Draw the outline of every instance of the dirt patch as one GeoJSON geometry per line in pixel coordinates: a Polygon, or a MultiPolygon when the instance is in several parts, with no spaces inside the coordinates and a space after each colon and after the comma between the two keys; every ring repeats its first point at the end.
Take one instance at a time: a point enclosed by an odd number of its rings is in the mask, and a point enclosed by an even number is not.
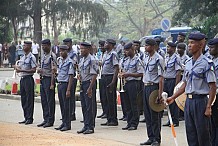
{"type": "Polygon", "coordinates": [[[57,131],[49,129],[40,128],[23,125],[16,124],[10,123],[6,123],[0,122],[0,145],[7,146],[37,146],[89,146],[122,146],[126,145],[126,144],[114,141],[101,139],[90,137],[87,135],[80,135],[76,134],[57,131]]]}

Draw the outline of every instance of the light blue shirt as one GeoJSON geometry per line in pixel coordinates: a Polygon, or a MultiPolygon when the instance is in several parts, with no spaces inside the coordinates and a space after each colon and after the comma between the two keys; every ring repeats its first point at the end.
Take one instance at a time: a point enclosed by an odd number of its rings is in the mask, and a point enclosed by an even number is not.
{"type": "Polygon", "coordinates": [[[164,78],[176,78],[176,74],[178,70],[182,70],[182,66],[180,57],[174,53],[171,57],[167,56],[166,56],[165,60],[166,68],[165,66],[164,78]]]}
{"type": "Polygon", "coordinates": [[[186,86],[185,91],[187,94],[209,94],[209,87],[208,83],[215,82],[216,82],[216,79],[214,69],[214,65],[212,61],[202,54],[201,55],[194,63],[192,59],[192,58],[187,61],[185,67],[183,78],[182,80],[186,82],[186,86]]]}
{"type": "Polygon", "coordinates": [[[46,54],[44,54],[41,61],[41,64],[42,74],[40,75],[50,77],[52,76],[52,57],[53,59],[54,65],[56,65],[56,56],[51,50],[50,53],[46,54]]]}
{"type": "Polygon", "coordinates": [[[213,58],[214,66],[215,64],[215,69],[216,81],[216,85],[218,88],[218,58],[213,58]]]}
{"type": "Polygon", "coordinates": [[[164,72],[164,66],[165,68],[164,61],[163,57],[156,52],[152,55],[154,56],[146,56],[146,58],[144,60],[144,67],[143,82],[146,83],[159,83],[160,76],[163,76],[164,72]]]}
{"type": "Polygon", "coordinates": [[[57,78],[58,82],[68,82],[69,80],[69,75],[73,75],[74,73],[73,63],[72,59],[69,58],[71,57],[67,57],[64,61],[61,57],[61,59],[59,59],[58,71],[58,75],[57,78]]]}
{"type": "Polygon", "coordinates": [[[102,71],[102,75],[109,75],[109,74],[113,75],[115,72],[115,65],[119,65],[119,62],[117,54],[114,50],[109,51],[111,52],[106,52],[103,57],[103,64],[102,71]]]}

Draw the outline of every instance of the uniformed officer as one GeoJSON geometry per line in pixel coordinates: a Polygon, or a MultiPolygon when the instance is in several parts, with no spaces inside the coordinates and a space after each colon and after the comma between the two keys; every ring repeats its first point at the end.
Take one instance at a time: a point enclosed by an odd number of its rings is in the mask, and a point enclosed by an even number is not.
{"type": "Polygon", "coordinates": [[[67,38],[63,40],[63,44],[68,46],[69,47],[68,52],[68,56],[72,59],[73,63],[72,61],[74,69],[74,77],[73,84],[72,89],[73,87],[73,93],[71,95],[71,111],[72,109],[71,114],[71,121],[75,121],[76,119],[75,108],[76,110],[76,102],[75,95],[77,83],[76,72],[76,63],[77,65],[79,61],[78,58],[77,54],[72,48],[72,40],[71,38],[67,38]]]}
{"type": "MultiPolygon", "coordinates": [[[[126,97],[126,96],[125,92],[120,92],[121,103],[121,106],[123,115],[119,120],[127,121],[127,113],[126,106],[124,101],[126,97]]],[[[124,54],[122,58],[120,59],[119,63],[119,67],[120,73],[125,72],[127,71],[124,69],[127,69],[127,61],[129,57],[128,57],[126,53],[127,53],[124,49],[123,53],[124,51],[124,54]]],[[[121,91],[124,86],[124,85],[126,81],[124,78],[120,78],[120,91],[121,91]],[[122,83],[121,81],[122,79],[122,83]]]]}
{"type": "Polygon", "coordinates": [[[32,124],[33,122],[34,101],[34,82],[33,75],[36,71],[36,67],[37,65],[35,56],[31,53],[31,50],[32,42],[28,41],[24,41],[24,45],[23,49],[25,54],[19,61],[18,66],[15,66],[16,72],[19,73],[20,73],[21,78],[20,83],[21,101],[22,109],[23,107],[24,117],[24,121],[18,123],[21,124],[32,124]]]}
{"type": "MultiPolygon", "coordinates": [[[[180,82],[181,78],[181,74],[182,66],[180,57],[175,53],[176,49],[176,44],[171,42],[168,42],[167,49],[168,56],[166,56],[165,63],[166,65],[164,75],[164,91],[168,93],[169,96],[173,95],[174,89],[175,86],[180,82]]],[[[174,125],[174,127],[180,126],[179,125],[179,109],[175,102],[174,103],[170,105],[170,112],[171,112],[174,125]]],[[[162,126],[170,126],[170,123],[168,119],[168,122],[162,126]]]]}
{"type": "MultiPolygon", "coordinates": [[[[100,100],[102,108],[103,111],[101,115],[97,116],[97,118],[105,118],[107,117],[108,109],[108,104],[106,96],[106,92],[105,91],[104,93],[105,89],[103,89],[102,80],[100,76],[99,80],[99,84],[100,100]]],[[[99,75],[103,74],[102,73],[102,65],[103,57],[106,51],[106,49],[104,47],[105,41],[100,40],[99,43],[99,49],[101,49],[101,53],[102,51],[99,61],[99,67],[100,67],[99,71],[99,75]]]]}
{"type": "MultiPolygon", "coordinates": [[[[212,107],[212,135],[211,134],[212,140],[212,146],[218,146],[218,94],[216,91],[216,98],[214,103],[212,107]]],[[[215,67],[215,69],[216,81],[218,81],[218,38],[213,38],[215,39],[210,40],[208,43],[210,50],[210,55],[213,56],[213,60],[215,67]]],[[[218,87],[218,82],[217,82],[216,83],[216,87],[218,87]]]]}
{"type": "MultiPolygon", "coordinates": [[[[139,86],[138,88],[137,95],[137,99],[138,111],[141,116],[143,113],[143,92],[144,84],[142,80],[142,77],[141,80],[138,81],[139,86]]],[[[144,60],[145,54],[145,53],[140,50],[141,42],[139,41],[134,40],[133,42],[133,46],[136,52],[136,54],[139,58],[140,57],[141,60],[144,60]]],[[[145,122],[145,117],[144,119],[139,122],[145,122]]]]}
{"type": "Polygon", "coordinates": [[[68,55],[68,48],[70,48],[66,45],[61,45],[59,47],[60,49],[60,53],[61,59],[59,59],[58,64],[58,74],[57,78],[58,84],[58,95],[60,106],[62,118],[62,123],[58,128],[54,128],[57,130],[64,131],[70,130],[71,128],[71,122],[70,118],[71,114],[71,99],[73,92],[73,87],[72,89],[73,83],[74,69],[72,60],[68,55]]]}
{"type": "Polygon", "coordinates": [[[189,34],[189,41],[188,48],[191,54],[193,55],[191,59],[188,60],[185,66],[184,75],[182,80],[184,81],[181,87],[177,92],[167,99],[167,102],[170,103],[174,102],[175,98],[176,98],[186,91],[187,97],[184,110],[185,114],[185,123],[187,139],[189,146],[211,146],[211,133],[210,129],[211,125],[210,123],[211,111],[211,106],[216,94],[216,79],[214,71],[214,66],[213,62],[202,54],[202,51],[205,41],[204,42],[205,35],[199,32],[193,33],[195,32],[189,34]],[[209,99],[207,96],[209,93],[209,99]]]}
{"type": "MultiPolygon", "coordinates": [[[[181,74],[181,78],[182,80],[185,65],[187,60],[190,58],[188,57],[190,56],[186,55],[186,44],[184,43],[178,43],[177,46],[177,52],[181,60],[182,65],[181,74]]],[[[179,121],[183,121],[184,119],[184,113],[180,108],[179,110],[179,121]]]]}
{"type": "Polygon", "coordinates": [[[105,89],[107,99],[108,103],[108,110],[107,117],[107,121],[108,122],[100,124],[103,126],[116,126],[118,125],[117,116],[117,110],[116,95],[117,77],[118,72],[119,68],[119,65],[117,53],[114,51],[114,47],[116,44],[115,40],[111,39],[107,39],[105,43],[105,47],[107,51],[103,59],[102,77],[102,88],[105,89]]]}
{"type": "Polygon", "coordinates": [[[153,39],[146,39],[145,43],[145,47],[146,51],[150,54],[143,60],[144,66],[144,72],[143,76],[144,88],[144,96],[143,100],[144,104],[144,109],[145,117],[146,121],[147,133],[149,139],[145,142],[144,143],[140,143],[140,145],[146,145],[159,146],[161,142],[161,112],[157,112],[152,110],[149,105],[149,97],[153,90],[159,90],[158,98],[157,102],[160,102],[161,98],[161,95],[163,91],[163,86],[164,78],[163,80],[164,68],[164,60],[162,56],[158,54],[155,50],[156,45],[156,41],[153,39]]]}
{"type": "Polygon", "coordinates": [[[127,117],[127,126],[121,129],[126,130],[136,130],[138,126],[139,120],[139,116],[137,104],[137,92],[132,92],[134,91],[138,91],[139,84],[138,84],[141,79],[141,78],[143,75],[143,68],[141,63],[139,59],[140,59],[135,53],[135,51],[132,43],[129,43],[124,46],[124,49],[128,57],[126,61],[126,66],[123,67],[125,68],[124,70],[120,75],[121,77],[125,79],[126,82],[124,87],[125,91],[125,95],[124,102],[126,107],[127,117]]]}
{"type": "Polygon", "coordinates": [[[37,71],[41,76],[41,82],[40,89],[41,101],[43,113],[43,117],[44,121],[40,124],[36,125],[39,127],[43,126],[44,128],[53,126],[55,118],[55,79],[54,79],[56,67],[56,56],[51,50],[51,43],[49,39],[45,39],[41,42],[44,53],[42,57],[39,69],[37,71]]]}
{"type": "Polygon", "coordinates": [[[158,54],[160,54],[165,60],[165,54],[164,50],[161,49],[160,46],[161,41],[160,38],[156,37],[158,38],[155,38],[156,44],[156,50],[158,54]]]}
{"type": "Polygon", "coordinates": [[[87,43],[88,42],[84,42],[80,44],[81,54],[82,57],[79,64],[80,79],[82,83],[81,88],[83,92],[80,92],[80,96],[82,108],[82,111],[84,119],[84,127],[79,131],[76,132],[78,133],[89,134],[94,133],[94,115],[95,113],[93,109],[94,104],[93,103],[95,94],[96,86],[96,81],[98,69],[95,58],[90,54],[91,50],[91,44],[87,43]]]}

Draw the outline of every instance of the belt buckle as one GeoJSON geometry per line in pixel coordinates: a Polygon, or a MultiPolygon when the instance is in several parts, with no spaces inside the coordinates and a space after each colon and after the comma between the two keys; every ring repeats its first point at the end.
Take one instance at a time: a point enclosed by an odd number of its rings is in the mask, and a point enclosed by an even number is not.
{"type": "Polygon", "coordinates": [[[188,94],[188,98],[192,99],[192,95],[190,94],[188,94]]]}

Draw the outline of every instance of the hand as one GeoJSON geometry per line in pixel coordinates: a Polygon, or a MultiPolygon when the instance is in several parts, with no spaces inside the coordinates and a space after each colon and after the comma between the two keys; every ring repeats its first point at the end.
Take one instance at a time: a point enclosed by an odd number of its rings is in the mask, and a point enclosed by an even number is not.
{"type": "Polygon", "coordinates": [[[122,78],[123,74],[124,73],[119,73],[118,76],[120,78],[122,78]]]}
{"type": "Polygon", "coordinates": [[[66,98],[70,98],[70,90],[67,90],[66,94],[66,98]]]}
{"type": "Polygon", "coordinates": [[[163,96],[159,95],[155,102],[155,103],[160,104],[164,103],[162,101],[162,97],[163,96]]]}
{"type": "Polygon", "coordinates": [[[122,77],[125,78],[129,77],[131,75],[128,73],[123,73],[122,77]]]}
{"type": "Polygon", "coordinates": [[[50,85],[50,89],[53,90],[54,90],[54,85],[50,85]]]}
{"type": "Polygon", "coordinates": [[[38,74],[42,74],[42,72],[43,72],[41,68],[38,68],[37,71],[38,74]]]}
{"type": "Polygon", "coordinates": [[[58,71],[57,70],[54,66],[54,68],[52,68],[52,74],[54,74],[58,71]]]}
{"type": "Polygon", "coordinates": [[[77,77],[77,81],[78,79],[80,82],[81,78],[81,77],[78,73],[77,77]]]}
{"type": "Polygon", "coordinates": [[[19,73],[23,71],[18,67],[16,67],[16,72],[19,73]]]}
{"type": "Polygon", "coordinates": [[[204,114],[206,115],[204,116],[211,117],[212,113],[212,111],[211,107],[206,107],[206,110],[204,114]]]}
{"type": "Polygon", "coordinates": [[[92,96],[92,89],[90,88],[88,88],[86,93],[90,99],[92,96]]]}
{"type": "Polygon", "coordinates": [[[174,100],[172,97],[170,97],[166,99],[166,103],[171,104],[175,101],[174,100]]]}

